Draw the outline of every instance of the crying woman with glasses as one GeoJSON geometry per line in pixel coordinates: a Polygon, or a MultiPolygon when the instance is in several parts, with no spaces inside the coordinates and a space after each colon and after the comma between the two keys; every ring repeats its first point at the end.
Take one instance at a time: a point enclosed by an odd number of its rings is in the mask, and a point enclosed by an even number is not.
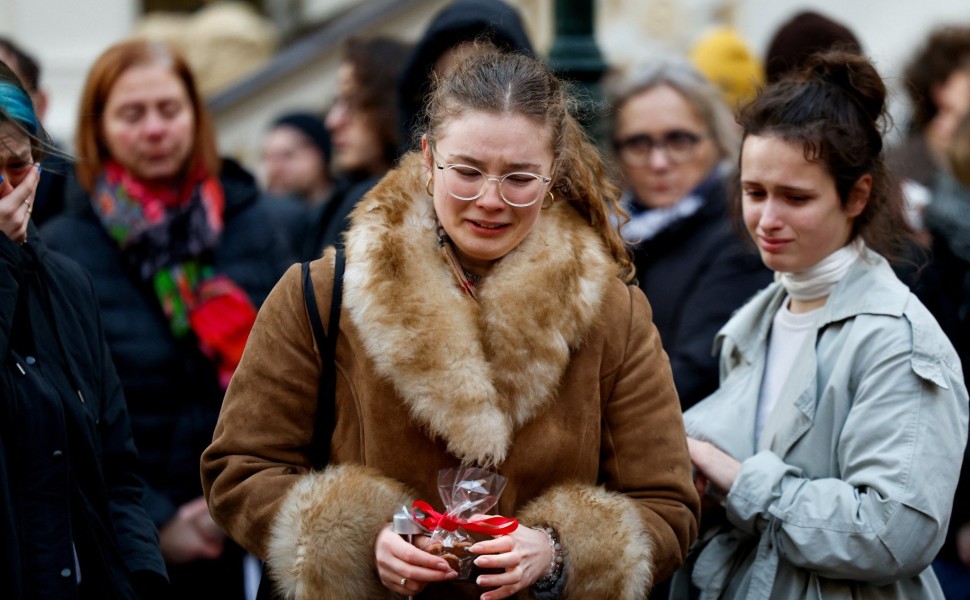
{"type": "MultiPolygon", "coordinates": [[[[561,82],[537,59],[478,47],[462,54],[452,72],[436,81],[426,109],[419,150],[408,155],[355,207],[345,239],[342,303],[335,353],[335,387],[329,464],[316,471],[308,451],[319,406],[318,387],[322,364],[314,348],[299,266],[289,270],[264,304],[224,402],[214,439],[202,459],[203,483],[213,516],[237,542],[265,560],[277,593],[284,598],[397,598],[498,600],[503,598],[642,599],[681,564],[697,530],[698,497],[692,482],[680,408],[668,363],[645,296],[635,285],[627,247],[613,224],[625,217],[605,163],[570,113],[571,99],[561,82]],[[519,521],[514,532],[495,536],[481,534],[470,548],[477,571],[465,582],[420,534],[410,542],[391,528],[395,511],[420,499],[437,504],[439,470],[463,465],[489,468],[508,480],[493,512],[519,521]]],[[[309,267],[320,316],[328,322],[336,253],[329,250],[309,267]]]]}
{"type": "Polygon", "coordinates": [[[653,307],[653,317],[670,360],[681,405],[686,409],[718,388],[718,367],[711,349],[715,334],[737,308],[771,280],[771,273],[760,262],[755,251],[742,242],[727,214],[730,174],[736,167],[740,139],[732,111],[724,103],[718,90],[684,59],[660,57],[614,76],[608,87],[613,111],[612,144],[625,186],[623,205],[632,219],[620,228],[622,236],[632,245],[637,281],[653,307]]]}

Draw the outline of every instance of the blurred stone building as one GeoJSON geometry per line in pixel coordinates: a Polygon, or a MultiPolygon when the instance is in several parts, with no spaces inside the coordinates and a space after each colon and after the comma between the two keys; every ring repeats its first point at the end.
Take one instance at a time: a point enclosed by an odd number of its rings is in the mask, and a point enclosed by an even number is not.
{"type": "Polygon", "coordinates": [[[168,40],[183,50],[198,79],[201,92],[209,98],[242,78],[263,68],[276,53],[280,40],[278,28],[267,18],[263,16],[251,4],[240,2],[212,2],[192,13],[167,11],[149,12],[138,20],[133,29],[133,35],[168,40]]]}

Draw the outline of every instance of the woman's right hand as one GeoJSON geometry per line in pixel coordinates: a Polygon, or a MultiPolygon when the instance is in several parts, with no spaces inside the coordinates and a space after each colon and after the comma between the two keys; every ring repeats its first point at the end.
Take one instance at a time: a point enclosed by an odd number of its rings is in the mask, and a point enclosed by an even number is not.
{"type": "Polygon", "coordinates": [[[225,543],[225,536],[211,518],[204,497],[199,497],[182,505],[172,519],[162,527],[159,533],[161,551],[166,562],[170,564],[182,564],[201,559],[216,559],[222,554],[225,543]]]}
{"type": "Polygon", "coordinates": [[[733,485],[740,471],[741,463],[712,444],[707,442],[688,437],[687,441],[690,458],[700,477],[695,476],[695,484],[698,488],[698,492],[703,496],[700,486],[708,487],[708,483],[712,484],[722,494],[726,495],[733,485]]]}
{"type": "MultiPolygon", "coordinates": [[[[379,533],[375,545],[375,557],[380,581],[389,590],[406,596],[419,594],[428,583],[445,581],[456,578],[459,574],[451,569],[443,558],[428,553],[409,543],[391,529],[391,525],[387,524],[379,533]]],[[[419,540],[428,538],[419,535],[419,540]]]]}
{"type": "Polygon", "coordinates": [[[0,229],[7,238],[18,244],[22,244],[26,239],[27,227],[33,207],[34,197],[39,179],[39,170],[35,165],[30,171],[14,188],[9,181],[0,181],[0,229]]]}
{"type": "Polygon", "coordinates": [[[970,522],[968,522],[959,527],[956,540],[957,549],[960,560],[965,567],[970,567],[970,522]]]}

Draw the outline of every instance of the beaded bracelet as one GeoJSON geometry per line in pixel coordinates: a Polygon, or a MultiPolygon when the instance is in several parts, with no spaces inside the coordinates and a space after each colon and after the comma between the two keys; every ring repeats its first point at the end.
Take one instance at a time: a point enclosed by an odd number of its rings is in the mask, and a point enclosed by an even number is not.
{"type": "Polygon", "coordinates": [[[542,527],[538,529],[547,536],[553,556],[547,574],[533,584],[534,591],[546,591],[552,589],[560,580],[562,576],[564,563],[563,549],[557,533],[552,527],[542,527]]]}

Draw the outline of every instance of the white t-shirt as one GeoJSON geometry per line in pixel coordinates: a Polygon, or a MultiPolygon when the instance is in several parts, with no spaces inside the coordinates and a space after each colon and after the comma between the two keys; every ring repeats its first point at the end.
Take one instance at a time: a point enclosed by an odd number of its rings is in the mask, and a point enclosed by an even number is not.
{"type": "Polygon", "coordinates": [[[788,307],[790,299],[786,297],[781,307],[775,315],[769,337],[765,367],[759,395],[755,429],[755,442],[759,440],[763,429],[778,399],[786,380],[794,365],[797,356],[802,346],[814,337],[819,309],[799,314],[792,313],[788,307]]]}

